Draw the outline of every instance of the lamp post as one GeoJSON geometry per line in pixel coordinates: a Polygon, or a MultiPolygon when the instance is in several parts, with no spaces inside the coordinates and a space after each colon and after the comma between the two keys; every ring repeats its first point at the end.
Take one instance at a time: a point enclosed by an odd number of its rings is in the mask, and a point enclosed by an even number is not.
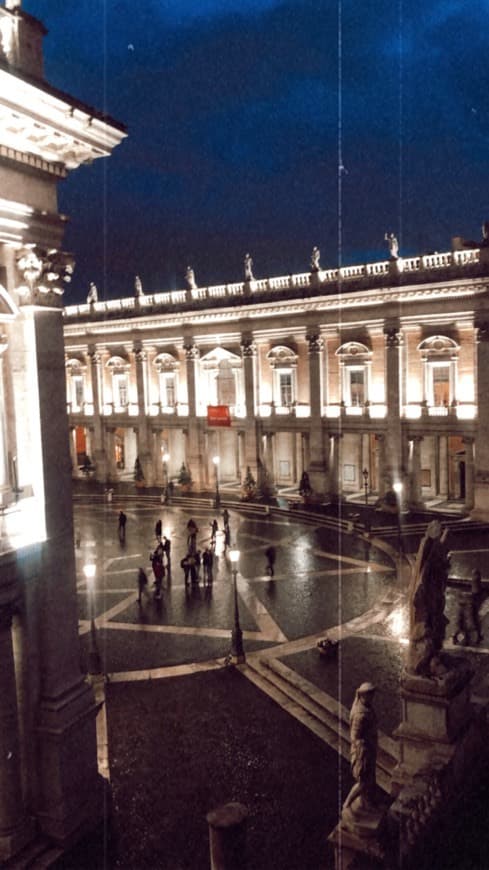
{"type": "Polygon", "coordinates": [[[402,550],[401,520],[401,514],[402,498],[403,486],[402,482],[398,481],[393,484],[394,493],[396,493],[397,505],[397,526],[398,546],[399,558],[401,558],[402,550]]]}
{"type": "Polygon", "coordinates": [[[240,551],[232,548],[229,552],[233,581],[234,609],[234,625],[231,636],[231,657],[234,664],[240,664],[245,662],[245,655],[243,645],[242,632],[239,620],[239,612],[237,586],[237,574],[240,551]]]}
{"type": "Polygon", "coordinates": [[[169,453],[165,452],[162,456],[163,466],[164,493],[164,500],[167,504],[169,501],[168,482],[169,484],[168,475],[168,464],[170,457],[169,453]]]}
{"type": "Polygon", "coordinates": [[[100,656],[98,649],[96,628],[94,616],[94,589],[96,570],[96,565],[93,563],[88,563],[83,566],[83,570],[86,580],[88,596],[88,602],[90,618],[90,629],[88,659],[88,671],[90,675],[102,674],[102,668],[100,656]]]}
{"type": "MultiPolygon", "coordinates": [[[[219,510],[220,506],[219,480],[219,469],[220,457],[217,455],[213,457],[213,461],[215,468],[215,501],[214,506],[216,510],[219,510]]],[[[239,559],[239,553],[238,556],[239,559]]]]}
{"type": "Polygon", "coordinates": [[[364,481],[365,503],[366,506],[368,506],[368,490],[369,476],[369,472],[367,468],[364,468],[362,472],[363,477],[364,481]]]}

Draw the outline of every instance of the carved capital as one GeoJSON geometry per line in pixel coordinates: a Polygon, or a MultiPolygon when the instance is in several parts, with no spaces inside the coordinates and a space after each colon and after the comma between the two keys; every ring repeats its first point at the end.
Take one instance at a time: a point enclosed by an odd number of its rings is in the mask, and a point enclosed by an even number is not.
{"type": "Polygon", "coordinates": [[[309,345],[308,351],[310,355],[319,354],[323,350],[324,346],[324,342],[318,333],[312,333],[306,335],[306,339],[309,345]]]}
{"type": "Polygon", "coordinates": [[[21,277],[21,282],[16,291],[20,305],[43,304],[61,307],[60,298],[64,292],[64,284],[70,282],[74,269],[74,261],[70,254],[55,250],[47,250],[35,245],[27,245],[18,252],[16,259],[17,270],[21,277]]]}
{"type": "Polygon", "coordinates": [[[185,344],[184,347],[187,362],[188,361],[194,361],[198,360],[200,356],[200,352],[198,348],[195,344],[185,344]]]}
{"type": "Polygon", "coordinates": [[[402,345],[403,341],[403,337],[401,332],[399,332],[397,328],[393,327],[394,328],[386,328],[384,331],[386,346],[388,348],[398,348],[402,345]]]}
{"type": "Polygon", "coordinates": [[[476,334],[476,339],[477,343],[481,343],[481,342],[485,343],[489,342],[489,323],[481,323],[477,325],[476,334]]]}
{"type": "Polygon", "coordinates": [[[99,366],[101,364],[102,358],[101,354],[97,351],[93,350],[88,352],[89,358],[90,356],[91,363],[93,367],[99,366]]]}
{"type": "Polygon", "coordinates": [[[253,339],[243,339],[241,343],[241,350],[243,358],[250,357],[256,357],[257,353],[257,346],[253,339]]]}
{"type": "Polygon", "coordinates": [[[143,364],[147,358],[147,355],[145,351],[141,349],[135,349],[134,352],[136,362],[140,364],[143,364]]]}

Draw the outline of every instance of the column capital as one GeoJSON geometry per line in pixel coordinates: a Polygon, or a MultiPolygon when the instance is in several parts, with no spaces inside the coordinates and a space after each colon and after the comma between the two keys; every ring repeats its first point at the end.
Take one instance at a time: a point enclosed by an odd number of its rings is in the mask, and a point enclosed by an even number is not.
{"type": "Polygon", "coordinates": [[[100,365],[102,360],[102,356],[100,352],[94,348],[88,350],[88,355],[90,358],[92,366],[96,366],[100,365]]]}
{"type": "Polygon", "coordinates": [[[61,297],[64,292],[64,283],[69,283],[74,270],[74,261],[70,254],[53,249],[48,250],[36,245],[23,247],[18,252],[16,258],[16,267],[22,281],[16,289],[19,305],[42,305],[48,307],[61,307],[61,297]]]}
{"type": "Polygon", "coordinates": [[[320,335],[321,334],[317,333],[310,333],[306,334],[306,340],[309,345],[308,351],[310,355],[319,354],[323,350],[324,346],[324,341],[320,335]]]}
{"type": "Polygon", "coordinates": [[[146,361],[147,357],[147,355],[146,351],[140,348],[135,347],[133,351],[134,353],[135,359],[138,364],[142,364],[146,361]]]}
{"type": "Polygon", "coordinates": [[[252,338],[242,338],[241,345],[240,345],[243,358],[252,357],[250,358],[256,357],[257,353],[257,346],[252,338]]]}
{"type": "Polygon", "coordinates": [[[198,360],[200,356],[200,352],[198,347],[192,342],[188,342],[183,345],[187,361],[194,361],[198,360]]]}
{"type": "Polygon", "coordinates": [[[485,322],[486,323],[478,323],[476,327],[476,339],[477,343],[481,343],[481,342],[485,343],[489,342],[489,323],[485,322]]]}
{"type": "Polygon", "coordinates": [[[384,330],[385,340],[387,348],[397,348],[401,346],[403,342],[403,336],[397,327],[385,327],[384,330]]]}

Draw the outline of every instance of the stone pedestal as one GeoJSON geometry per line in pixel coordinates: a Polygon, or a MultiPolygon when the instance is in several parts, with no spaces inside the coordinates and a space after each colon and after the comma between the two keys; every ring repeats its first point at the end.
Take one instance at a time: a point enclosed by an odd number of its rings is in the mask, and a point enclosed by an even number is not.
{"type": "Polygon", "coordinates": [[[348,808],[343,810],[340,821],[328,838],[335,851],[335,870],[348,870],[361,865],[361,859],[368,859],[369,867],[384,867],[386,852],[384,841],[385,827],[385,810],[357,813],[348,808]]]}
{"type": "Polygon", "coordinates": [[[455,756],[459,744],[470,725],[473,715],[470,699],[470,683],[473,672],[464,660],[453,657],[450,661],[451,667],[446,674],[433,678],[411,675],[404,671],[401,681],[402,721],[394,734],[400,743],[400,761],[393,773],[393,792],[397,792],[402,785],[409,783],[418,775],[449,764],[455,756]]]}

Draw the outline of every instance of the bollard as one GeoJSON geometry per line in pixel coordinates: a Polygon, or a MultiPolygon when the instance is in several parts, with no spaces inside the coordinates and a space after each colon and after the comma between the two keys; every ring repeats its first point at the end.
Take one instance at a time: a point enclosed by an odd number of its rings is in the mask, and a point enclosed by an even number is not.
{"type": "Polygon", "coordinates": [[[208,813],[206,817],[209,827],[209,835],[211,870],[246,870],[246,823],[248,815],[248,810],[246,806],[237,802],[229,802],[208,813]]]}

